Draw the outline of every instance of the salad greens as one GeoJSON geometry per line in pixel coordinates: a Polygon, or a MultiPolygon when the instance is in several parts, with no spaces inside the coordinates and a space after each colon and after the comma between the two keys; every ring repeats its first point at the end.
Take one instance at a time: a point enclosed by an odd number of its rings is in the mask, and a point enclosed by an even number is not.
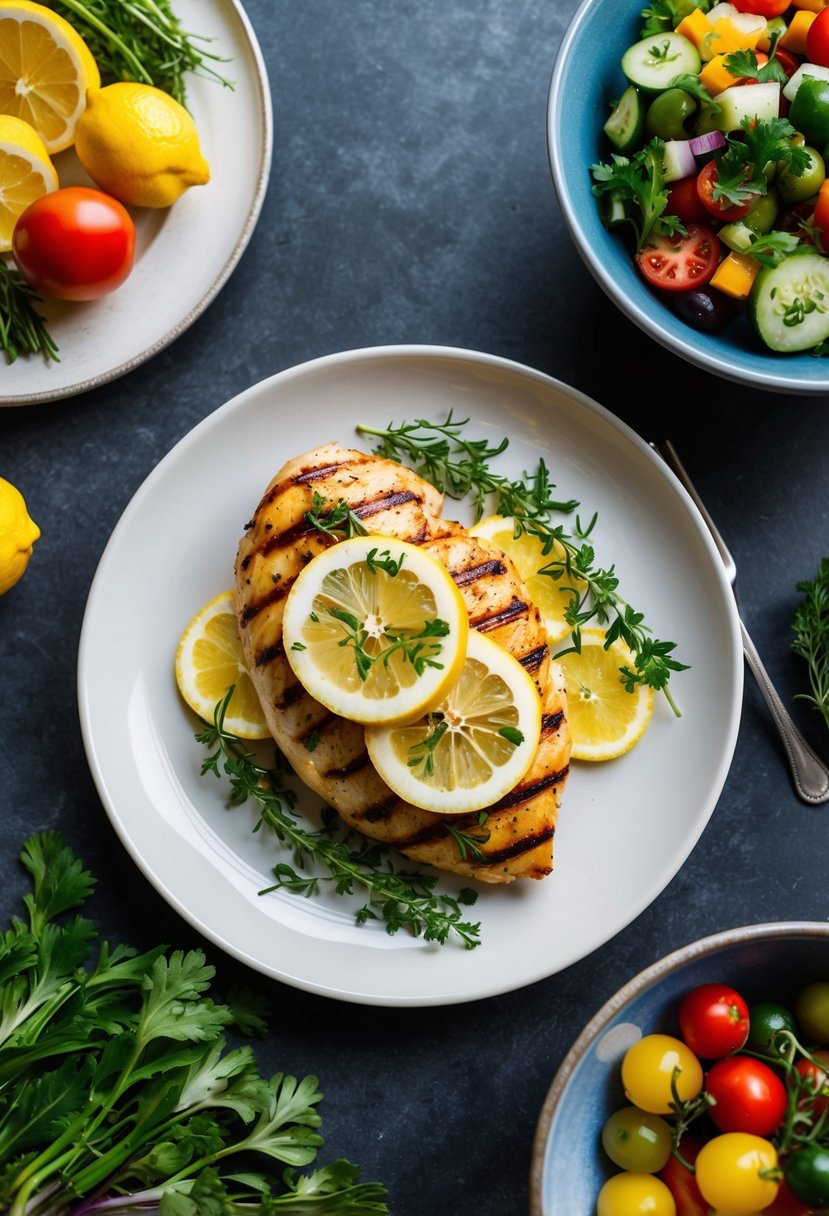
{"type": "Polygon", "coordinates": [[[800,699],[808,701],[821,715],[825,723],[829,728],[829,557],[820,560],[814,579],[799,581],[795,588],[805,597],[796,612],[793,623],[794,637],[792,643],[792,650],[807,662],[811,694],[799,694],[800,699]]]}
{"type": "Polygon", "coordinates": [[[704,12],[708,12],[714,0],[652,0],[651,4],[643,9],[641,15],[644,23],[640,35],[643,39],[656,34],[674,30],[677,25],[695,9],[699,8],[704,12]]]}
{"type": "Polygon", "coordinates": [[[24,896],[25,919],[15,919],[0,937],[0,1209],[9,1216],[91,1216],[111,1214],[158,1216],[273,1216],[277,1213],[365,1216],[387,1212],[383,1185],[359,1181],[359,1169],[342,1159],[303,1175],[295,1170],[313,1163],[321,1144],[318,1080],[279,1073],[269,1079],[259,1075],[251,1045],[228,1048],[224,1033],[234,1026],[247,1035],[265,1032],[262,1002],[237,993],[221,1004],[210,993],[214,972],[200,950],[180,951],[158,946],[140,955],[128,946],[101,941],[94,956],[95,925],[80,912],[96,883],[56,832],[41,832],[25,842],[20,858],[32,877],[32,890],[24,896]]]}
{"type": "Polygon", "coordinates": [[[609,194],[624,206],[627,220],[634,229],[636,250],[641,250],[651,233],[668,236],[686,233],[686,228],[677,216],[665,214],[668,201],[668,189],[665,183],[662,165],[664,142],[655,137],[630,158],[617,153],[612,153],[610,162],[593,165],[591,170],[594,181],[593,194],[598,197],[609,194]]]}

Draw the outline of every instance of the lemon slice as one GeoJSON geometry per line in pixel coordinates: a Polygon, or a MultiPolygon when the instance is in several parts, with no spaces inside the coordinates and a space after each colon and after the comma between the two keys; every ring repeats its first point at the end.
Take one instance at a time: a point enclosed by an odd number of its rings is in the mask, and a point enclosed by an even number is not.
{"type": "Polygon", "coordinates": [[[441,813],[466,813],[490,807],[518,784],[532,763],[538,747],[541,725],[541,701],[533,680],[513,656],[496,643],[474,630],[469,633],[466,658],[458,678],[440,701],[415,722],[398,726],[376,726],[365,729],[366,744],[374,767],[394,792],[414,806],[441,813]]]}
{"type": "Polygon", "coordinates": [[[567,693],[568,717],[572,738],[572,758],[579,760],[600,761],[615,758],[630,750],[641,738],[651,718],[653,703],[652,688],[637,682],[633,692],[628,692],[620,680],[620,668],[633,666],[633,655],[621,641],[616,640],[605,650],[605,632],[599,629],[584,629],[581,634],[581,652],[561,654],[557,659],[563,671],[567,693]]]}
{"type": "Polygon", "coordinates": [[[471,535],[490,540],[511,557],[528,589],[533,602],[541,613],[550,643],[558,641],[571,631],[564,618],[565,609],[572,597],[572,588],[582,596],[588,588],[583,580],[569,578],[565,573],[557,580],[538,571],[558,559],[565,559],[565,550],[557,541],[546,555],[541,540],[535,536],[525,533],[516,538],[514,534],[514,518],[497,515],[488,517],[469,529],[471,535]]]}
{"type": "Polygon", "coordinates": [[[215,597],[198,612],[184,631],[178,646],[175,659],[176,682],[184,700],[203,720],[213,723],[216,704],[224,697],[231,685],[236,686],[226,713],[224,724],[229,732],[245,739],[265,739],[269,734],[257,694],[245,667],[238,631],[233,591],[226,591],[215,597]]]}
{"type": "Polygon", "coordinates": [[[11,250],[13,231],[18,218],[29,205],[41,196],[58,188],[58,176],[41,138],[30,124],[10,115],[0,114],[0,253],[11,250]]]}
{"type": "Polygon", "coordinates": [[[341,541],[316,556],[301,572],[284,603],[283,638],[288,661],[308,692],[333,712],[362,723],[399,722],[412,719],[437,701],[456,678],[464,661],[469,625],[465,604],[451,576],[435,559],[416,546],[389,537],[363,535],[341,541]]]}
{"type": "Polygon", "coordinates": [[[42,138],[48,152],[52,154],[69,147],[74,141],[76,122],[85,108],[87,89],[100,86],[100,73],[92,55],[83,39],[68,22],[46,6],[24,0],[0,0],[0,112],[18,117],[31,124],[42,138]]]}

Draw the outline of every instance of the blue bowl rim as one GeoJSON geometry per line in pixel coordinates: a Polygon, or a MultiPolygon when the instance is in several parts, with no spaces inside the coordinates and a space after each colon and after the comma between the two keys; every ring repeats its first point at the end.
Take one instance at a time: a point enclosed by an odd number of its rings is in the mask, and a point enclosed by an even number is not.
{"type": "Polygon", "coordinates": [[[697,940],[675,950],[647,967],[624,984],[592,1017],[569,1049],[556,1072],[543,1103],[533,1142],[530,1172],[530,1216],[545,1216],[542,1205],[542,1188],[545,1153],[555,1113],[564,1092],[578,1064],[590,1047],[601,1035],[612,1020],[639,996],[666,976],[699,958],[715,954],[736,945],[785,938],[829,938],[829,923],[805,921],[759,923],[725,930],[697,940]]]}

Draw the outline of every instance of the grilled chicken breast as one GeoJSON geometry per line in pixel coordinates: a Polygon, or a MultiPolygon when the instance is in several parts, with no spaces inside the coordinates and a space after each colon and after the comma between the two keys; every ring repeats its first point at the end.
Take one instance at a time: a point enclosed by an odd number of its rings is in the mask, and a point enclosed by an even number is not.
{"type": "Polygon", "coordinates": [[[331,443],[287,463],[270,483],[239,545],[236,564],[237,613],[245,658],[272,735],[299,777],[337,811],[346,823],[368,836],[392,845],[412,859],[491,883],[507,883],[518,877],[542,878],[550,872],[557,810],[568,773],[570,746],[565,693],[559,667],[550,660],[543,624],[511,559],[491,542],[469,536],[459,524],[441,518],[442,495],[415,473],[398,463],[331,443]],[[421,545],[451,573],[462,594],[473,627],[485,632],[517,658],[533,677],[542,700],[542,735],[534,763],[520,784],[488,812],[485,828],[488,838],[477,843],[477,855],[463,858],[446,824],[475,837],[484,835],[476,814],[444,816],[416,808],[397,797],[374,770],[366,751],[362,726],[331,713],[305,691],[287,662],[282,641],[282,611],[289,589],[305,563],[336,540],[306,522],[315,492],[325,499],[327,511],[342,499],[372,532],[421,545]]]}

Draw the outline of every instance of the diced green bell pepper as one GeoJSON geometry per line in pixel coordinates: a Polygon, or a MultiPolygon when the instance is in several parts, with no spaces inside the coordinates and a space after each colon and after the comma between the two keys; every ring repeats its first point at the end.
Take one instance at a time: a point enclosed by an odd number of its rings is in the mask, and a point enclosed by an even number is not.
{"type": "Polygon", "coordinates": [[[802,133],[808,143],[819,147],[829,141],[829,81],[805,75],[792,101],[789,113],[789,120],[796,130],[802,133]]]}

